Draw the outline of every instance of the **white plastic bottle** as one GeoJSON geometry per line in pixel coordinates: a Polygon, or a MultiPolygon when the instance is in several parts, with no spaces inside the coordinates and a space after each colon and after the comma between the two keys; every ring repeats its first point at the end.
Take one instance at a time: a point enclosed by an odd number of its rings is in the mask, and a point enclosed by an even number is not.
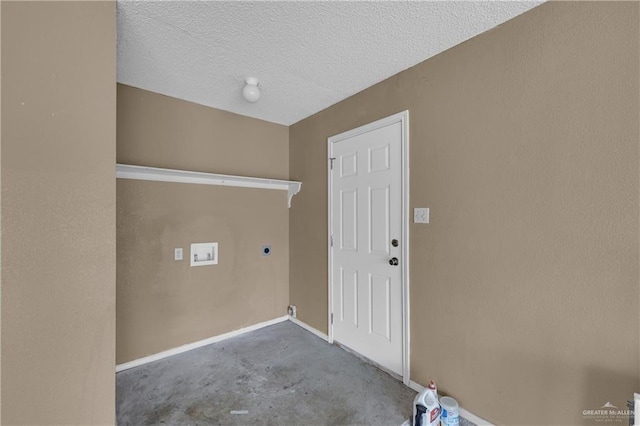
{"type": "Polygon", "coordinates": [[[428,386],[423,391],[418,394],[414,400],[413,409],[413,426],[438,426],[440,421],[440,404],[438,399],[436,383],[432,379],[428,386]]]}
{"type": "Polygon", "coordinates": [[[450,397],[440,397],[441,413],[441,426],[459,426],[459,407],[458,402],[454,399],[450,397]]]}

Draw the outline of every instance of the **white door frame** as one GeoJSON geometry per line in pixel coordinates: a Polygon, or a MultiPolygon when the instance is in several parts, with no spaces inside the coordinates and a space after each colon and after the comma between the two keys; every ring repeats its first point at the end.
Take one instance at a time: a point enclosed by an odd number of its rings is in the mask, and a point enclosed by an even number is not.
{"type": "Polygon", "coordinates": [[[328,255],[328,331],[329,343],[333,343],[333,326],[331,322],[332,308],[332,262],[333,248],[331,244],[331,234],[333,222],[332,211],[332,197],[333,183],[331,169],[332,148],[334,143],[396,123],[401,123],[402,134],[401,139],[401,195],[402,199],[401,214],[402,221],[401,230],[401,258],[400,256],[402,295],[402,323],[403,383],[408,386],[410,381],[410,351],[409,278],[409,110],[401,112],[337,135],[328,138],[327,145],[328,160],[327,165],[328,187],[328,233],[327,237],[328,255]]]}

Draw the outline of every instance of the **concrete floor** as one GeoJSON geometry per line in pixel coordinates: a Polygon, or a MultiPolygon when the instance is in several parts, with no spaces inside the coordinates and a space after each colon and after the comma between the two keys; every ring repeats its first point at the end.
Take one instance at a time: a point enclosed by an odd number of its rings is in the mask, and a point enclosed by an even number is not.
{"type": "Polygon", "coordinates": [[[116,396],[118,425],[162,424],[175,425],[237,424],[284,425],[338,425],[355,424],[378,425],[400,425],[411,416],[413,399],[417,393],[382,371],[338,347],[329,344],[289,321],[281,323],[201,348],[118,373],[116,396]]]}

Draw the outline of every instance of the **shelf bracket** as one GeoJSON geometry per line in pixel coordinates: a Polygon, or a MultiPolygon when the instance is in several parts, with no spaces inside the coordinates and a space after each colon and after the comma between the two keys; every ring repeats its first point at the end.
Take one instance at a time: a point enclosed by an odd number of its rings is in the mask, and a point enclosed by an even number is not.
{"type": "Polygon", "coordinates": [[[291,208],[291,203],[293,196],[300,192],[301,186],[301,182],[290,182],[289,184],[287,198],[288,208],[291,208]]]}

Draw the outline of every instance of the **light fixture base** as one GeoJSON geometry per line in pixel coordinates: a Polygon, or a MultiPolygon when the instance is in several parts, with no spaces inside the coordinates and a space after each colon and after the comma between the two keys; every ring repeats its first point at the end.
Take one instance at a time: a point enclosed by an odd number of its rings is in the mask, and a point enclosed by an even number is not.
{"type": "Polygon", "coordinates": [[[261,98],[261,93],[259,87],[258,88],[259,83],[258,79],[254,77],[249,77],[245,78],[246,84],[242,90],[242,94],[245,100],[251,103],[255,103],[261,98]]]}

